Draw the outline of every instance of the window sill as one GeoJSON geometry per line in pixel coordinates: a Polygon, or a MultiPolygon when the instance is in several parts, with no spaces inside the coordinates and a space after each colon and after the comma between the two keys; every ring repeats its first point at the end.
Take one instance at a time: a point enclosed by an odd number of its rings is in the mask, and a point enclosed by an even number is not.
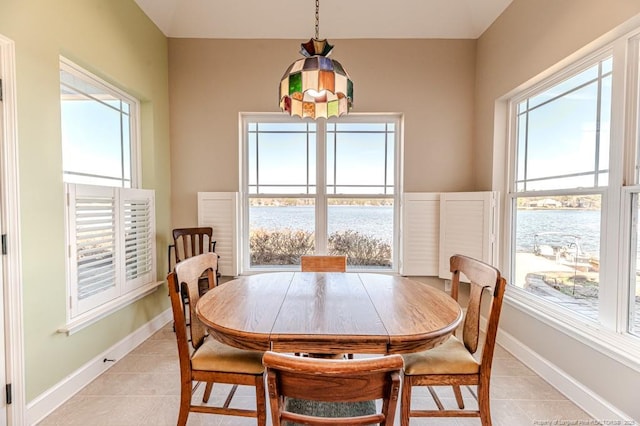
{"type": "Polygon", "coordinates": [[[640,372],[640,338],[626,333],[617,333],[611,330],[604,329],[601,325],[574,314],[567,310],[549,303],[518,288],[509,286],[505,299],[505,302],[517,309],[539,320],[545,324],[588,346],[634,370],[640,372]]]}
{"type": "Polygon", "coordinates": [[[65,333],[69,336],[89,326],[110,315],[121,308],[134,302],[150,294],[163,284],[163,280],[149,283],[120,297],[102,305],[67,322],[64,326],[57,329],[57,333],[65,333]]]}

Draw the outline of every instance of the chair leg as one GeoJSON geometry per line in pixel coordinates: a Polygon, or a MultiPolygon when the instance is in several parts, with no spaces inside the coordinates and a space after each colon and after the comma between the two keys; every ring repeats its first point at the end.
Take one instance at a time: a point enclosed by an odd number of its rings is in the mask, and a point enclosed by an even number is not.
{"type": "Polygon", "coordinates": [[[177,426],[185,426],[187,422],[188,416],[190,411],[192,391],[191,387],[191,383],[187,382],[183,382],[181,386],[181,392],[179,412],[177,423],[177,426]]]}
{"type": "Polygon", "coordinates": [[[256,377],[255,381],[256,395],[257,422],[257,426],[266,426],[267,413],[266,402],[266,396],[264,380],[264,376],[261,375],[256,377]]]}
{"type": "Polygon", "coordinates": [[[492,426],[491,415],[490,410],[490,406],[489,383],[483,386],[481,382],[478,386],[478,406],[480,413],[481,422],[482,426],[492,426]]]}
{"type": "Polygon", "coordinates": [[[459,385],[453,385],[453,390],[459,409],[464,409],[464,403],[461,392],[461,389],[459,385]]]}
{"type": "Polygon", "coordinates": [[[412,385],[410,376],[404,376],[402,387],[401,398],[401,403],[400,416],[401,426],[409,426],[410,413],[411,409],[411,399],[412,385]]]}

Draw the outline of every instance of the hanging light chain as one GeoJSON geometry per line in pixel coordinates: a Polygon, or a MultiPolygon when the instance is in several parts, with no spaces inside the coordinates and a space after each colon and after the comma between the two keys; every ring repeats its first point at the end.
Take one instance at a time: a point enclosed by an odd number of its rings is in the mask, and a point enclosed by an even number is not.
{"type": "Polygon", "coordinates": [[[316,5],[315,16],[315,39],[319,39],[319,0],[316,0],[315,5],[316,5]]]}

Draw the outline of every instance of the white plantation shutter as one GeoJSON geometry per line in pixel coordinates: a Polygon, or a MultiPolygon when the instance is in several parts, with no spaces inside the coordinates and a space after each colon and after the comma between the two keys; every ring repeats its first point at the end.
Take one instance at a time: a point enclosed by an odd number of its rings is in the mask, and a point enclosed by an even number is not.
{"type": "Polygon", "coordinates": [[[408,276],[438,276],[440,209],[440,193],[404,193],[403,198],[402,257],[401,274],[408,276]]]}
{"type": "Polygon", "coordinates": [[[198,192],[198,226],[203,226],[212,227],[213,231],[213,238],[216,242],[216,253],[220,256],[219,263],[219,271],[224,276],[238,276],[238,267],[237,228],[238,194],[233,192],[198,192]]]}
{"type": "Polygon", "coordinates": [[[117,244],[116,237],[116,209],[115,188],[98,187],[92,188],[76,185],[69,185],[69,224],[72,252],[70,258],[70,279],[75,282],[75,296],[73,306],[80,310],[95,303],[87,302],[92,299],[99,303],[108,300],[117,294],[116,281],[116,250],[117,244]]]}
{"type": "Polygon", "coordinates": [[[477,258],[491,264],[495,264],[497,260],[496,230],[497,226],[497,192],[466,192],[462,193],[403,193],[402,238],[403,260],[401,274],[411,276],[438,276],[445,279],[450,279],[449,258],[454,254],[462,254],[477,258]]]}
{"type": "Polygon", "coordinates": [[[68,200],[67,217],[69,253],[68,268],[69,291],[71,299],[71,318],[88,311],[120,296],[125,292],[155,280],[155,220],[154,191],[73,184],[66,184],[68,200]]]}
{"type": "Polygon", "coordinates": [[[440,260],[439,277],[447,279],[451,277],[449,259],[453,254],[460,254],[472,257],[493,265],[496,261],[496,252],[497,248],[496,241],[496,208],[497,192],[462,192],[460,193],[442,193],[440,204],[440,260]]]}
{"type": "Polygon", "coordinates": [[[151,281],[153,272],[155,268],[155,233],[153,215],[155,209],[154,204],[153,191],[134,189],[122,190],[122,207],[124,232],[125,276],[126,288],[133,289],[151,281]]]}

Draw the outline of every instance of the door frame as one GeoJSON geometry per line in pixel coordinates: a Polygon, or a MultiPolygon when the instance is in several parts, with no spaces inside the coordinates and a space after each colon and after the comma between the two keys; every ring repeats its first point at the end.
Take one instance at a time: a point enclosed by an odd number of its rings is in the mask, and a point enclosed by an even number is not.
{"type": "Polygon", "coordinates": [[[14,42],[0,34],[0,78],[2,78],[3,106],[1,111],[3,124],[0,139],[0,226],[2,233],[8,235],[6,242],[7,255],[2,256],[1,279],[4,284],[0,300],[4,305],[4,317],[0,318],[0,327],[4,329],[5,371],[6,382],[12,384],[12,403],[6,405],[7,425],[25,425],[26,404],[25,399],[23,312],[22,273],[20,228],[20,209],[18,159],[18,144],[15,48],[14,42]]]}

